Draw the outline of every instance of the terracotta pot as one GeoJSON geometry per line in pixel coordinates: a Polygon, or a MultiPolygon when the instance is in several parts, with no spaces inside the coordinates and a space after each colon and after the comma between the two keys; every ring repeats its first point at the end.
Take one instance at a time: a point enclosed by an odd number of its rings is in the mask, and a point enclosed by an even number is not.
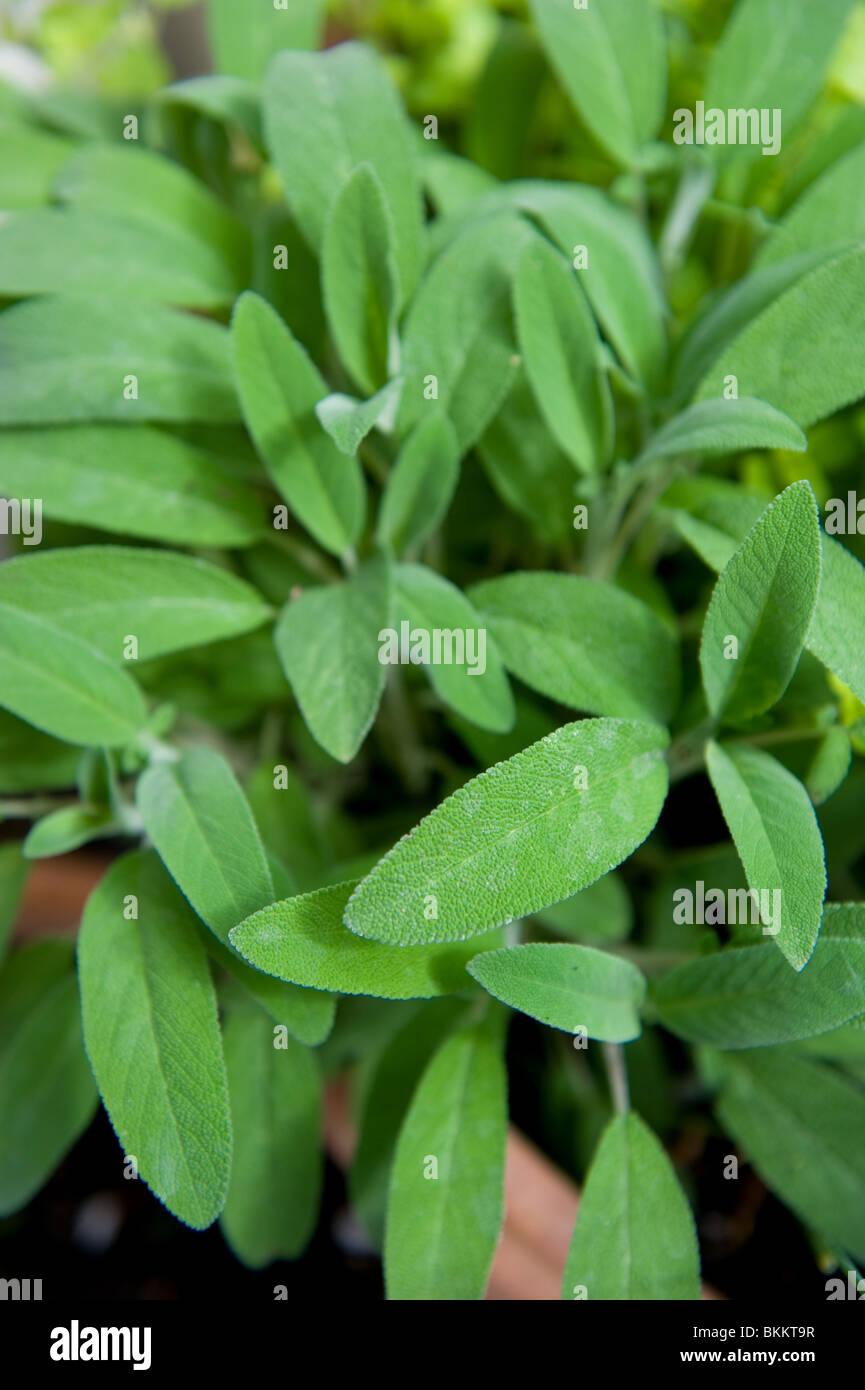
{"type": "MultiPolygon", "coordinates": [[[[491,1301],[560,1301],[561,1281],[579,1203],[579,1189],[515,1128],[509,1126],[505,1189],[505,1218],[486,1297],[491,1301]]],[[[111,860],[87,850],[59,858],[36,862],[29,878],[15,932],[17,939],[31,939],[60,931],[76,931],[85,900],[108,866],[111,860]]],[[[331,1159],[343,1170],[348,1169],[357,1139],[350,1114],[348,1078],[343,1078],[327,1087],[324,1111],[324,1142],[331,1159]]],[[[719,1298],[718,1294],[704,1286],[703,1299],[719,1298]]]]}

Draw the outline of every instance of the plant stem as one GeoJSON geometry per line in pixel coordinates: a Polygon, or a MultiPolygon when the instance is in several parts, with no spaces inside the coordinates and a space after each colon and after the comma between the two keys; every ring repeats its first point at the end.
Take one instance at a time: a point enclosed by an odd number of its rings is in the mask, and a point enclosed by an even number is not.
{"type": "MultiPolygon", "coordinates": [[[[670,768],[670,785],[674,785],[703,768],[705,760],[705,742],[714,734],[715,721],[707,721],[684,734],[672,744],[668,752],[668,761],[670,768]]],[[[737,742],[754,747],[769,747],[824,737],[828,729],[809,727],[776,729],[754,734],[737,736],[737,742]]]]}
{"type": "Polygon", "coordinates": [[[57,810],[81,805],[79,798],[74,795],[50,797],[14,798],[0,799],[0,818],[36,819],[57,810]]]}
{"type": "Polygon", "coordinates": [[[602,1043],[604,1059],[612,1100],[617,1114],[626,1114],[630,1107],[629,1088],[623,1048],[621,1044],[608,1043],[602,1043]]]}
{"type": "Polygon", "coordinates": [[[759,747],[803,741],[812,738],[820,738],[825,736],[828,731],[827,728],[808,727],[804,728],[780,729],[767,731],[761,734],[756,734],[744,737],[740,741],[755,747],[759,747]]]}

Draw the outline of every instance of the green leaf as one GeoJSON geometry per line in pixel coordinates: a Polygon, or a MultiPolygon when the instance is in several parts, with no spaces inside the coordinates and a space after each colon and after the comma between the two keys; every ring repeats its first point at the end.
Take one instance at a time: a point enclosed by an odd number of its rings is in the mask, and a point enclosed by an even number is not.
{"type": "Polygon", "coordinates": [[[447,416],[442,413],[432,413],[420,422],[402,448],[386,484],[377,523],[376,536],[381,543],[389,545],[399,555],[419,545],[438,528],[448,510],[459,479],[460,450],[458,438],[447,416]]]}
{"type": "Polygon", "coordinates": [[[629,935],[633,922],[633,904],[622,880],[616,873],[610,873],[575,895],[536,914],[539,922],[548,930],[570,938],[591,943],[620,941],[629,935]]]}
{"type": "Polygon", "coordinates": [[[650,386],[657,383],[667,351],[666,309],[660,272],[653,244],[638,218],[595,187],[527,179],[506,185],[502,192],[539,221],[570,261],[578,248],[586,247],[586,262],[578,277],[598,320],[628,372],[650,386]]]}
{"type": "Polygon", "coordinates": [[[247,425],[272,480],[300,521],[325,548],[339,555],[355,543],[363,526],[365,503],[363,478],[358,463],[344,457],[318,423],[314,407],[328,394],[325,380],[275,311],[259,296],[246,292],[238,301],[231,323],[238,388],[247,425]]]}
{"type": "Polygon", "coordinates": [[[641,1029],[639,1010],[647,985],[638,967],[625,960],[583,945],[535,943],[486,952],[473,958],[467,969],[486,991],[510,1007],[555,1028],[573,1034],[584,1028],[587,1036],[609,1042],[627,1042],[639,1036],[641,1029]]]}
{"type": "Polygon", "coordinates": [[[778,264],[804,252],[865,239],[865,146],[860,146],[835,162],[803,195],[783,218],[760,248],[755,264],[758,268],[778,264]]]}
{"type": "Polygon", "coordinates": [[[222,122],[229,122],[238,126],[260,147],[263,143],[259,91],[255,82],[229,75],[209,74],[173,83],[153,94],[153,100],[163,106],[180,106],[222,122]]]}
{"type": "Polygon", "coordinates": [[[464,1000],[441,998],[424,1003],[385,1043],[373,1058],[370,1073],[358,1110],[358,1142],[349,1173],[349,1194],[352,1208],[379,1249],[383,1246],[389,1182],[398,1136],[420,1077],[431,1058],[466,1007],[464,1000]]]}
{"type": "Polygon", "coordinates": [[[579,471],[592,474],[602,468],[608,459],[612,443],[612,401],[601,359],[597,330],[584,295],[571,268],[554,248],[541,241],[524,249],[515,281],[515,308],[519,339],[525,367],[540,409],[556,441],[579,471]]]}
{"type": "Polygon", "coordinates": [[[250,969],[229,941],[231,927],[276,898],[271,870],[250,807],[227,762],[215,751],[204,748],[188,749],[178,762],[155,764],[139,779],[136,801],[148,833],[170,873],[210,932],[204,933],[206,949],[293,1036],[306,1045],[315,1046],[327,1036],[333,1024],[334,1002],[327,994],[280,983],[250,969]]]}
{"type": "Polygon", "coordinates": [[[355,757],[376,716],[385,686],[385,669],[379,659],[378,634],[387,626],[390,601],[390,566],[382,555],[362,564],[344,583],[309,590],[286,605],[275,629],[274,639],[279,658],[308,728],[318,743],[339,762],[348,763],[355,757]]]}
{"type": "Polygon", "coordinates": [[[405,945],[460,940],[540,910],[583,889],[628,857],[651,832],[666,797],[665,732],[655,725],[601,719],[570,724],[468,782],[433,811],[382,859],[357,889],[346,910],[345,924],[359,935],[385,942],[405,945]]]}
{"type": "Polygon", "coordinates": [[[240,547],[257,543],[266,531],[265,511],[256,495],[237,479],[219,457],[152,427],[105,424],[63,426],[46,429],[12,429],[0,431],[0,488],[10,496],[41,496],[45,515],[53,519],[176,544],[240,547]]]}
{"type": "Polygon", "coordinates": [[[825,247],[752,272],[736,282],[709,304],[682,338],[676,357],[674,380],[676,401],[683,401],[689,397],[724,350],[766,309],[814,268],[825,263],[831,256],[825,247]]]}
{"type": "Polygon", "coordinates": [[[74,945],[67,940],[45,940],[16,951],[0,970],[0,1217],[19,1211],[42,1186],[91,1121],[96,1105],[95,1089],[82,1042],[80,1010],[74,968],[74,945]]]}
{"type": "MultiPolygon", "coordinates": [[[[778,951],[769,945],[726,950],[682,965],[652,984],[651,998],[664,1025],[690,1041],[728,1049],[741,1049],[785,1043],[826,1033],[865,1013],[865,911],[859,904],[826,905],[819,938],[807,969],[794,975],[778,951]]],[[[737,895],[745,914],[751,909],[741,889],[737,895]]]]}
{"type": "Polygon", "coordinates": [[[406,314],[402,337],[402,369],[407,379],[399,420],[401,432],[415,426],[434,400],[447,413],[458,435],[461,453],[466,453],[482,435],[496,414],[513,383],[518,365],[511,315],[511,285],[521,251],[537,235],[523,218],[508,210],[469,225],[433,262],[406,314]]]}
{"type": "Polygon", "coordinates": [[[534,33],[526,25],[505,18],[499,25],[496,38],[477,83],[470,106],[466,113],[463,146],[469,158],[501,179],[511,179],[517,174],[525,153],[532,116],[543,84],[545,65],[534,33]]]}
{"type": "Polygon", "coordinates": [[[267,143],[285,185],[287,201],[311,249],[319,253],[331,207],[346,180],[360,164],[369,163],[380,179],[395,234],[395,254],[403,295],[407,298],[414,288],[420,263],[421,201],[412,134],[401,101],[379,56],[363,44],[349,41],[320,54],[280,53],[271,63],[264,82],[263,99],[267,143]]]}
{"type": "Polygon", "coordinates": [[[827,259],[800,277],[753,319],[735,339],[726,346],[702,380],[695,395],[699,401],[723,395],[727,377],[736,376],[740,395],[755,396],[775,406],[805,428],[865,395],[865,245],[860,244],[827,259]]]}
{"type": "Polygon", "coordinates": [[[43,817],[34,823],[24,842],[23,851],[28,860],[62,855],[107,834],[118,827],[113,813],[103,808],[95,809],[73,806],[59,809],[43,817]]]}
{"type": "Polygon", "coordinates": [[[507,676],[478,612],[458,588],[425,566],[401,564],[395,570],[395,591],[392,610],[394,623],[398,624],[401,640],[404,631],[414,645],[418,633],[428,634],[431,661],[424,669],[436,694],[455,711],[483,728],[504,733],[513,726],[515,715],[514,702],[507,676]],[[436,632],[439,636],[441,661],[436,661],[436,632]],[[461,641],[465,663],[458,664],[461,641]],[[461,639],[450,634],[462,634],[461,639]]]}
{"type": "Polygon", "coordinates": [[[19,125],[5,119],[0,119],[0,134],[3,146],[3,165],[0,171],[0,207],[3,211],[18,210],[44,205],[51,200],[52,185],[57,171],[74,151],[74,143],[53,133],[30,126],[19,125]]]}
{"type": "MultiPolygon", "coordinates": [[[[846,548],[829,536],[822,534],[823,568],[820,592],[807,644],[809,650],[861,699],[865,702],[865,568],[846,548]]],[[[675,517],[677,529],[711,568],[722,569],[764,511],[763,501],[719,479],[690,480],[701,485],[697,491],[682,498],[687,510],[680,511],[675,517]]],[[[667,496],[675,496],[675,488],[667,496]]]]}
{"type": "Polygon", "coordinates": [[[361,444],[374,427],[378,427],[385,432],[390,432],[403,388],[403,378],[396,378],[365,402],[341,393],[332,393],[319,402],[315,408],[317,418],[337,446],[341,453],[352,456],[356,455],[361,444]]]}
{"type": "Polygon", "coordinates": [[[207,310],[223,308],[233,303],[238,286],[230,267],[213,247],[168,223],[157,223],[99,208],[51,208],[14,214],[0,226],[0,295],[14,298],[45,293],[104,294],[109,288],[131,299],[151,299],[188,308],[207,310]]]}
{"type": "Polygon", "coordinates": [[[852,762],[852,749],[850,737],[846,729],[840,726],[833,726],[827,732],[825,737],[819,744],[813,756],[803,779],[812,801],[816,806],[821,805],[831,797],[847,777],[852,762]]]}
{"type": "Polygon", "coordinates": [[[270,1020],[257,1007],[231,1007],[223,1030],[233,1136],[233,1157],[228,1193],[220,1224],[232,1251],[249,1267],[261,1269],[278,1259],[295,1259],[304,1251],[316,1225],[323,1173],[319,1135],[321,1102],[319,1070],[314,1053],[292,1039],[277,1048],[270,1020]]]}
{"type": "Polygon", "coordinates": [[[4,955],[16,921],[21,900],[30,868],[22,854],[19,842],[12,841],[0,845],[0,963],[4,955]]]}
{"type": "Polygon", "coordinates": [[[803,481],[792,484],[769,506],[719,576],[705,619],[700,648],[700,664],[710,712],[736,723],[762,714],[779,700],[793,677],[812,623],[819,592],[822,568],[821,534],[818,509],[810,483],[803,481]],[[735,655],[731,657],[731,639],[736,639],[735,655]]]}
{"type": "Polygon", "coordinates": [[[507,399],[477,446],[482,463],[492,485],[504,504],[529,521],[534,529],[544,540],[562,543],[572,534],[576,477],[568,458],[552,441],[548,430],[538,411],[524,371],[520,371],[507,399]]]}
{"type": "Polygon", "coordinates": [[[136,801],[148,834],[157,851],[190,904],[219,940],[228,945],[229,930],[258,908],[272,902],[275,896],[272,879],[258,831],[244,794],[225,759],[213,749],[199,747],[187,749],[176,762],[155,763],[138,781],[136,801]]]}
{"type": "Polygon", "coordinates": [[[377,391],[398,368],[398,342],[396,336],[396,318],[399,307],[400,289],[394,250],[394,236],[385,193],[375,169],[366,162],[356,168],[343,185],[332,206],[325,229],[322,256],[323,292],[328,324],[340,358],[358,385],[368,394],[377,391]]]}
{"type": "MultiPolygon", "coordinates": [[[[46,790],[73,785],[81,751],[43,734],[0,708],[0,791],[4,794],[46,790]]],[[[3,571],[7,569],[10,562],[4,562],[3,571]]]]}
{"type": "Polygon", "coordinates": [[[262,626],[270,611],[259,594],[249,585],[225,569],[203,560],[162,550],[113,546],[79,546],[21,556],[0,566],[0,603],[53,623],[70,636],[85,642],[116,662],[123,662],[126,639],[133,634],[138,640],[138,659],[145,661],[164,654],[229,638],[262,626]]]}
{"type": "Polygon", "coordinates": [[[152,226],[155,233],[170,225],[182,236],[193,238],[222,260],[230,270],[238,290],[248,278],[250,259],[249,233],[206,187],[181,165],[156,152],[124,141],[105,144],[89,143],[78,150],[58,174],[54,188],[59,199],[89,213],[93,210],[133,218],[152,226]]]}
{"type": "Polygon", "coordinates": [[[439,1048],[423,1073],[400,1132],[391,1180],[386,1223],[384,1262],[388,1300],[480,1300],[484,1293],[503,1218],[507,1113],[506,1075],[496,1032],[487,1021],[458,1031],[439,1048]],[[436,1176],[431,1178],[431,1158],[436,1164],[436,1176]]]}
{"type": "MultiPolygon", "coordinates": [[[[783,135],[789,136],[818,94],[831,57],[840,39],[854,0],[820,0],[820,4],[800,5],[791,10],[784,0],[739,0],[709,63],[705,90],[706,108],[771,110],[778,108],[783,112],[783,135]]],[[[760,157],[761,146],[734,146],[732,156],[724,145],[712,147],[718,158],[736,157],[747,162],[760,157]]]]}
{"type": "Polygon", "coordinates": [[[606,1129],[595,1154],[584,1189],[563,1279],[563,1299],[634,1301],[698,1300],[700,1296],[699,1252],[692,1214],[668,1157],[655,1135],[637,1114],[615,1116],[606,1129]]]}
{"type": "Polygon", "coordinates": [[[462,210],[475,198],[495,188],[497,181],[495,177],[470,160],[446,150],[436,150],[434,142],[430,142],[419,167],[425,191],[436,210],[443,217],[462,210]]]}
{"type": "MultiPolygon", "coordinates": [[[[292,1037],[307,1047],[316,1047],[327,1039],[333,1027],[337,1002],[330,994],[313,989],[304,988],[272,978],[247,965],[229,942],[227,946],[214,934],[198,922],[199,933],[207,953],[249,996],[264,1008],[274,1022],[285,1028],[292,1037]]],[[[272,873],[276,874],[273,860],[269,858],[272,873]]]]}
{"type": "Polygon", "coordinates": [[[720,454],[765,448],[804,451],[807,447],[807,439],[795,422],[762,401],[746,397],[733,400],[710,400],[691,406],[665,424],[653,437],[640,456],[642,463],[655,459],[690,454],[720,454]]]}
{"type": "Polygon", "coordinates": [[[822,538],[823,548],[823,573],[819,599],[808,641],[809,650],[851,689],[858,699],[865,700],[865,566],[842,545],[824,534],[822,538]]]}
{"type": "Polygon", "coordinates": [[[121,316],[113,296],[61,294],[37,298],[13,306],[0,315],[0,424],[39,425],[101,420],[125,423],[149,420],[220,423],[240,420],[240,411],[234,389],[228,332],[219,324],[147,301],[137,302],[125,297],[121,316]],[[128,377],[136,377],[136,398],[128,398],[128,377]]]}
{"type": "Polygon", "coordinates": [[[819,932],[826,881],[823,844],[812,806],[804,787],[792,774],[766,752],[742,745],[720,745],[710,740],[707,749],[707,770],[742,863],[749,887],[761,894],[761,918],[763,914],[763,893],[771,894],[771,920],[763,925],[774,928],[776,943],[795,970],[802,971],[811,957],[819,932]],[[779,906],[781,921],[775,920],[779,906]]]}
{"type": "Polygon", "coordinates": [[[860,1086],[824,1064],[799,1056],[791,1049],[725,1054],[723,1061],[723,1087],[716,1107],[721,1124],[742,1148],[768,1186],[809,1226],[815,1228],[831,1245],[849,1252],[854,1258],[865,1259],[865,1153],[860,1138],[865,1129],[865,1097],[860,1086]]]}
{"type": "Polygon", "coordinates": [[[598,143],[620,165],[633,166],[638,162],[640,147],[656,135],[663,119],[666,96],[666,66],[665,40],[661,13],[652,0],[603,0],[578,11],[570,0],[530,0],[530,9],[549,60],[577,112],[598,143]]]}
{"type": "Polygon", "coordinates": [[[135,1158],[140,1176],[176,1217],[198,1230],[211,1225],[224,1204],[231,1164],[231,1131],[225,1070],[213,983],[191,912],[153,856],[134,853],[117,860],[88,899],[79,936],[78,959],[85,1044],[101,1096],[124,1153],[135,1158]]]}
{"type": "Polygon", "coordinates": [[[579,576],[524,572],[485,581],[469,590],[469,597],[487,623],[507,668],[536,691],[571,707],[605,715],[667,720],[676,706],[679,683],[679,664],[676,640],[654,612],[640,600],[613,585],[579,576]]]}
{"type": "Polygon", "coordinates": [[[146,718],[146,704],[136,684],[126,672],[119,670],[95,648],[34,613],[28,613],[0,599],[0,705],[49,734],[69,743],[111,747],[128,743],[141,730],[146,718]]]}
{"type": "Polygon", "coordinates": [[[271,57],[284,49],[314,49],[318,47],[324,25],[325,7],[322,0],[285,0],[277,9],[272,0],[259,0],[239,7],[235,0],[207,0],[207,30],[216,69],[220,74],[230,74],[256,82],[262,78],[271,57]]]}
{"type": "Polygon", "coordinates": [[[289,764],[275,764],[271,761],[258,764],[246,785],[247,796],[266,848],[283,859],[302,891],[319,885],[323,877],[328,856],[325,838],[315,813],[316,807],[306,787],[289,764]]]}
{"type": "Polygon", "coordinates": [[[477,941],[441,946],[408,946],[401,949],[360,938],[343,927],[343,913],[358,881],[328,887],[269,906],[250,916],[230,932],[233,946],[258,969],[294,984],[346,994],[367,994],[386,999],[429,998],[470,988],[465,965],[484,946],[477,941]]]}

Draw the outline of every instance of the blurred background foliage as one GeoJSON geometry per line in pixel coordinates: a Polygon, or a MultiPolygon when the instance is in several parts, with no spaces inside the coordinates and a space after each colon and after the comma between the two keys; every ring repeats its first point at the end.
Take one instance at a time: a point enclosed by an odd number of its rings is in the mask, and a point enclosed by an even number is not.
{"type": "MultiPolygon", "coordinates": [[[[641,205],[658,237],[680,172],[669,143],[656,145],[645,180],[619,172],[582,124],[549,69],[527,22],[528,0],[326,0],[325,44],[358,35],[384,53],[413,117],[437,116],[442,143],[502,179],[537,177],[569,179],[609,188],[624,204],[641,205]]],[[[0,0],[0,124],[24,118],[62,136],[120,139],[121,118],[131,111],[147,122],[148,141],[174,153],[218,186],[225,165],[222,128],[204,118],[166,117],[154,95],[169,82],[211,71],[205,5],[187,0],[0,0]]],[[[781,156],[751,164],[746,186],[717,188],[700,233],[667,284],[674,339],[711,294],[745,273],[767,220],[779,216],[808,184],[843,153],[865,140],[865,0],[857,0],[820,96],[796,131],[785,131],[781,156]]],[[[735,0],[658,0],[668,19],[668,133],[677,107],[693,107],[702,94],[707,60],[729,17],[735,0]]],[[[855,464],[865,440],[865,411],[856,408],[812,430],[806,470],[822,505],[837,488],[831,477],[855,464]]],[[[803,473],[803,458],[776,452],[745,457],[740,470],[742,482],[769,498],[803,473]]],[[[266,191],[273,176],[240,138],[229,162],[240,173],[261,174],[266,191]]]]}

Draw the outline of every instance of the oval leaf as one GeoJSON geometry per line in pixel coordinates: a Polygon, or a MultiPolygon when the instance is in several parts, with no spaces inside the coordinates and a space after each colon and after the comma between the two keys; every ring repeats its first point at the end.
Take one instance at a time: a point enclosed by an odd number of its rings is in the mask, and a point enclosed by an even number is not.
{"type": "Polygon", "coordinates": [[[258,497],[238,480],[216,455],[148,426],[128,427],[108,424],[0,431],[0,489],[12,496],[41,496],[45,515],[56,520],[180,545],[242,547],[259,542],[266,533],[266,515],[258,497]]]}
{"type": "Polygon", "coordinates": [[[79,938],[78,955],[85,1043],[102,1099],[125,1155],[135,1155],[140,1176],[174,1215],[196,1229],[204,1229],[216,1219],[225,1201],[231,1162],[231,1135],[226,1078],[214,990],[205,953],[197,935],[194,918],[153,855],[130,854],[115,863],[87,901],[79,938]],[[137,917],[127,916],[131,899],[136,903],[137,917]]]}
{"type": "Polygon", "coordinates": [[[739,854],[749,887],[760,894],[761,916],[764,902],[771,903],[769,926],[782,952],[797,972],[805,968],[812,954],[819,933],[826,883],[823,843],[810,798],[801,783],[775,759],[760,750],[742,745],[720,745],[710,740],[707,750],[707,768],[726,822],[739,854]]]}
{"type": "Polygon", "coordinates": [[[654,1134],[636,1114],[618,1115],[604,1132],[590,1168],[565,1269],[563,1284],[563,1299],[586,1298],[590,1300],[698,1300],[700,1296],[699,1252],[692,1214],[667,1155],[654,1134]]]}
{"type": "Polygon", "coordinates": [[[224,1029],[224,1048],[230,1100],[233,1141],[231,1178],[220,1225],[232,1250],[248,1267],[262,1269],[277,1259],[295,1259],[304,1251],[316,1224],[323,1173],[320,1139],[320,1076],[314,1053],[290,1039],[276,1047],[272,1024],[267,1015],[253,1006],[231,1007],[224,1029]]]}
{"type": "Polygon", "coordinates": [[[609,1042],[626,1042],[640,1036],[639,1008],[646,989],[644,978],[633,963],[581,945],[536,943],[506,948],[476,956],[467,968],[470,974],[495,998],[548,1025],[573,1034],[584,1028],[586,1036],[609,1042]]]}
{"type": "Polygon", "coordinates": [[[69,743],[111,747],[129,743],[143,727],[147,711],[141,691],[126,672],[117,669],[100,651],[38,615],[24,611],[0,600],[0,704],[45,732],[69,743]]]}
{"type": "Polygon", "coordinates": [[[400,296],[390,216],[382,183],[370,164],[360,165],[343,185],[334,203],[325,230],[322,265],[322,286],[329,327],[341,359],[358,385],[369,394],[380,388],[397,365],[396,320],[400,296]]]}
{"type": "MultiPolygon", "coordinates": [[[[240,411],[233,382],[229,335],[222,325],[151,302],[126,299],[120,316],[114,296],[47,295],[12,306],[0,316],[0,421],[5,425],[41,425],[102,420],[125,423],[149,420],[214,423],[239,421],[240,411]],[[132,396],[124,387],[129,376],[135,376],[138,389],[132,396]]],[[[137,480],[133,473],[124,480],[131,486],[137,480]]]]}
{"type": "Polygon", "coordinates": [[[724,1082],[716,1109],[722,1125],[741,1147],[764,1181],[791,1207],[808,1226],[815,1229],[833,1246],[861,1261],[865,1260],[865,1150],[860,1139],[865,1130],[865,1097],[860,1086],[827,1065],[798,1056],[790,1049],[724,1054],[724,1082]]]}
{"type": "Polygon", "coordinates": [[[239,393],[249,431],[273,481],[303,525],[327,549],[339,554],[354,544],[363,524],[365,501],[363,482],[358,463],[343,456],[318,422],[314,408],[327,393],[327,387],[316,367],[274,309],[260,297],[248,291],[238,300],[232,320],[233,345],[239,393]]]}
{"type": "Polygon", "coordinates": [[[700,400],[723,396],[728,377],[737,378],[739,394],[757,397],[775,406],[805,428],[865,395],[865,248],[862,244],[833,256],[799,278],[754,319],[721,353],[701,382],[695,397],[700,400]]]}
{"type": "Polygon", "coordinates": [[[402,367],[407,379],[397,426],[404,433],[421,421],[425,412],[436,408],[446,411],[456,431],[461,452],[467,452],[491,423],[512,385],[518,367],[511,312],[511,285],[522,248],[538,236],[524,219],[509,211],[469,224],[433,262],[407,312],[402,335],[402,367]]]}
{"type": "Polygon", "coordinates": [[[423,565],[400,565],[395,569],[394,622],[399,624],[400,642],[405,635],[410,652],[418,651],[416,644],[427,635],[429,660],[423,663],[433,689],[454,710],[481,727],[496,732],[505,732],[514,725],[515,707],[507,675],[477,611],[460,590],[443,577],[423,565]]]}
{"type": "Polygon", "coordinates": [[[641,456],[642,461],[688,454],[723,454],[749,449],[771,448],[804,451],[807,447],[807,439],[796,423],[763,401],[745,397],[739,399],[705,401],[692,406],[673,418],[657,432],[641,456]]]}
{"type": "Polygon", "coordinates": [[[597,472],[608,459],[612,441],[612,400],[606,376],[600,364],[600,345],[594,320],[574,272],[560,254],[545,241],[528,246],[521,257],[514,288],[518,336],[526,371],[540,409],[556,441],[580,472],[597,472]]]}
{"type": "Polygon", "coordinates": [[[436,530],[447,512],[459,478],[460,451],[457,436],[448,418],[443,413],[434,413],[421,421],[402,448],[386,484],[375,534],[379,541],[392,547],[398,555],[419,545],[436,530]]]}
{"type": "Polygon", "coordinates": [[[385,669],[379,658],[379,635],[388,623],[390,596],[390,570],[385,558],[378,556],[361,566],[346,582],[310,590],[285,605],[274,635],[277,652],[312,737],[333,757],[346,764],[354,758],[375,718],[385,685],[385,669]]]}
{"type": "Polygon", "coordinates": [[[667,794],[666,733],[654,725],[608,720],[588,720],[567,726],[475,778],[456,791],[392,849],[360,885],[346,907],[345,924],[359,935],[402,945],[462,940],[543,908],[584,888],[628,857],[651,832],[667,794]]]}
{"type": "Polygon", "coordinates": [[[654,612],[640,600],[614,585],[578,576],[526,572],[503,576],[474,586],[468,595],[487,623],[506,667],[532,688],[568,706],[603,715],[667,720],[676,706],[679,681],[679,660],[676,640],[654,612]]]}
{"type": "Polygon", "coordinates": [[[578,9],[570,0],[530,0],[530,8],[546,54],[574,107],[597,141],[618,163],[627,166],[637,163],[640,147],[656,135],[664,113],[667,65],[662,17],[653,0],[598,0],[578,9]]]}
{"type": "Polygon", "coordinates": [[[117,662],[122,661],[127,636],[137,636],[139,660],[148,660],[164,654],[240,635],[260,626],[271,613],[261,596],[249,585],[218,565],[180,554],[159,550],[113,546],[83,546],[22,556],[5,562],[0,570],[0,602],[40,616],[117,662]]]}
{"type": "MultiPolygon", "coordinates": [[[[730,949],[687,963],[652,984],[652,999],[665,1026],[688,1040],[733,1050],[785,1043],[826,1033],[865,1013],[865,911],[854,904],[842,906],[827,905],[818,941],[807,969],[800,974],[792,974],[782,956],[770,946],[730,949]]],[[[741,902],[745,890],[738,890],[741,902]]]]}
{"type": "Polygon", "coordinates": [[[745,721],[766,711],[780,699],[795,672],[813,619],[820,586],[822,566],[821,532],[816,500],[809,482],[791,484],[767,509],[721,573],[711,599],[703,627],[700,651],[702,677],[711,714],[734,722],[745,721]],[[731,638],[736,640],[735,656],[731,659],[731,638]]]}
{"type": "Polygon", "coordinates": [[[207,30],[216,69],[220,74],[231,74],[257,83],[262,77],[272,56],[284,49],[308,50],[318,48],[325,15],[324,0],[284,0],[278,5],[263,3],[239,8],[235,0],[207,0],[207,30]]]}
{"type": "Polygon", "coordinates": [[[423,1073],[400,1132],[391,1180],[387,1213],[384,1260],[387,1295],[389,1300],[478,1300],[483,1297],[500,1231],[504,1202],[504,1169],[507,1119],[506,1078],[497,1031],[486,1022],[458,1031],[439,1048],[423,1073]],[[435,1181],[428,1178],[430,1155],[436,1163],[435,1181]]]}
{"type": "Polygon", "coordinates": [[[318,254],[323,242],[328,214],[344,182],[359,165],[369,162],[381,181],[394,230],[399,279],[406,296],[413,290],[420,262],[421,200],[411,130],[399,97],[379,55],[363,44],[350,41],[316,54],[282,52],[270,64],[262,90],[267,142],[285,186],[287,201],[310,247],[318,254]]]}
{"type": "Polygon", "coordinates": [[[253,914],[231,931],[231,942],[238,951],[258,969],[295,984],[347,994],[365,994],[388,999],[429,998],[467,988],[466,964],[484,946],[476,940],[451,946],[411,946],[400,949],[357,937],[343,926],[344,911],[357,881],[325,888],[280,902],[253,914]]]}

